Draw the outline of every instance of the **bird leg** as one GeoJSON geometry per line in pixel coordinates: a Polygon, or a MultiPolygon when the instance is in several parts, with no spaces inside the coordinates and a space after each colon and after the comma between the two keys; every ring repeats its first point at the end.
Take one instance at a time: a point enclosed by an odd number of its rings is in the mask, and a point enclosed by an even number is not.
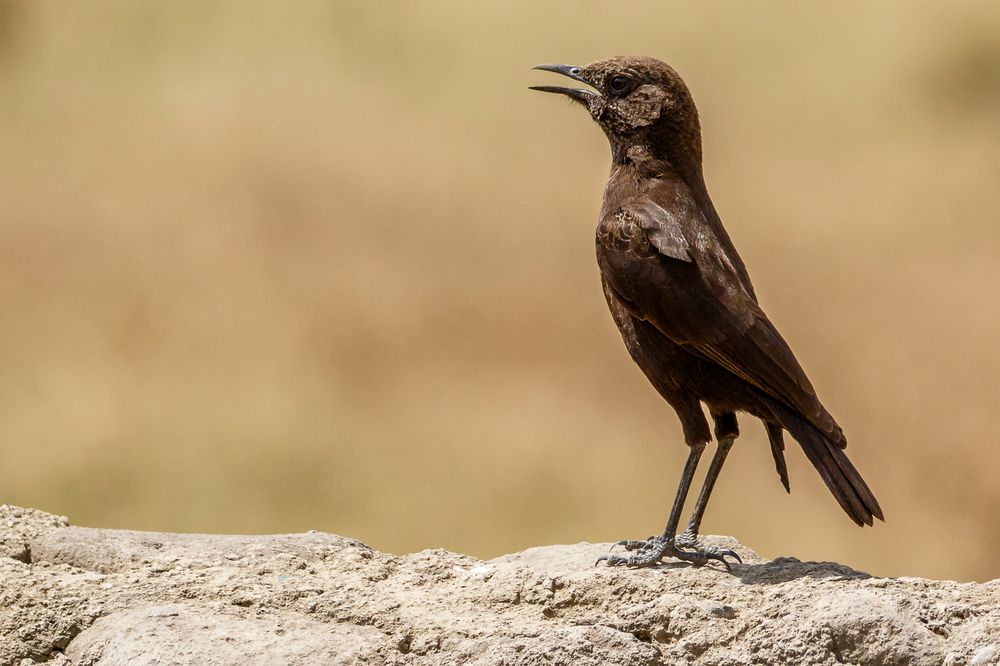
{"type": "Polygon", "coordinates": [[[705,443],[701,442],[690,446],[689,453],[663,535],[643,541],[623,540],[614,544],[624,546],[627,551],[639,550],[638,555],[622,556],[609,553],[598,558],[597,563],[604,561],[610,566],[646,567],[656,565],[664,556],[673,556],[677,558],[702,564],[709,559],[722,559],[706,553],[680,551],[674,545],[674,537],[679,522],[679,518],[700,458],[705,448],[705,443]]]}
{"type": "Polygon", "coordinates": [[[725,560],[725,556],[730,556],[742,564],[742,561],[738,554],[732,550],[719,548],[700,543],[698,539],[698,532],[710,496],[726,458],[736,438],[736,434],[727,434],[718,438],[718,448],[712,460],[703,485],[687,527],[683,533],[677,535],[674,541],[675,546],[687,548],[723,562],[728,570],[730,564],[725,560]]]}

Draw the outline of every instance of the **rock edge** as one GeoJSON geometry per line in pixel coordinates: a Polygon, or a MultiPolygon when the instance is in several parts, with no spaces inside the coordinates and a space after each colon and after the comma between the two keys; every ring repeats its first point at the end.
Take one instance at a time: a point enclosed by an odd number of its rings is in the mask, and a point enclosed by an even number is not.
{"type": "Polygon", "coordinates": [[[3,504],[0,508],[0,664],[22,666],[39,663],[101,666],[155,664],[475,664],[479,665],[590,664],[956,664],[1000,664],[1000,579],[982,584],[907,578],[877,578],[836,563],[763,558],[729,537],[706,537],[712,543],[737,550],[746,562],[729,574],[713,565],[697,568],[669,562],[656,569],[634,570],[593,566],[608,544],[585,544],[540,547],[486,561],[437,549],[399,557],[381,553],[355,540],[325,533],[255,536],[172,534],[72,527],[66,518],[3,504]]]}

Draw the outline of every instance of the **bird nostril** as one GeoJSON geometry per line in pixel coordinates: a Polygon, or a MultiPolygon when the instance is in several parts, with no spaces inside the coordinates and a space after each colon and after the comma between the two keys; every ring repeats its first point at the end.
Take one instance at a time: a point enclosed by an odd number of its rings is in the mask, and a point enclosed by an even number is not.
{"type": "Polygon", "coordinates": [[[570,69],[570,73],[573,75],[579,75],[580,73],[580,68],[576,67],[574,67],[570,69]]]}

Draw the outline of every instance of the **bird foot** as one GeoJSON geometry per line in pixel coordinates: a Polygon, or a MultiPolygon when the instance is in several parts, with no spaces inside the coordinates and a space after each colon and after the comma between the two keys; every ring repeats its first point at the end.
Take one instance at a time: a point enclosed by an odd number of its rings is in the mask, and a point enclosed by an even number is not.
{"type": "Polygon", "coordinates": [[[684,532],[676,536],[674,540],[675,545],[706,555],[710,559],[716,560],[722,562],[728,571],[731,566],[725,558],[732,557],[737,563],[743,564],[741,557],[735,551],[701,543],[698,538],[697,534],[686,529],[684,532]]]}
{"type": "Polygon", "coordinates": [[[644,540],[620,540],[612,544],[609,550],[609,552],[618,546],[624,547],[626,551],[642,550],[646,550],[657,547],[659,541],[663,540],[663,537],[653,535],[644,540]]]}
{"type": "Polygon", "coordinates": [[[650,567],[659,563],[662,558],[671,555],[676,557],[677,553],[673,543],[673,539],[661,536],[653,536],[645,541],[631,540],[621,540],[612,545],[612,549],[616,546],[622,546],[628,551],[639,551],[638,554],[629,556],[617,555],[610,552],[599,557],[594,566],[605,561],[608,566],[626,566],[632,568],[650,567]]]}
{"type": "Polygon", "coordinates": [[[638,540],[621,540],[612,545],[612,549],[616,546],[622,546],[627,551],[638,551],[638,554],[629,556],[610,553],[600,556],[595,565],[606,561],[608,566],[624,566],[632,568],[640,568],[654,566],[667,556],[688,562],[695,566],[701,566],[710,561],[720,561],[728,571],[732,570],[729,563],[725,558],[729,556],[742,563],[741,557],[733,551],[699,543],[695,535],[686,532],[674,538],[659,536],[653,536],[644,541],[638,540]],[[692,549],[686,551],[678,546],[692,549]]]}

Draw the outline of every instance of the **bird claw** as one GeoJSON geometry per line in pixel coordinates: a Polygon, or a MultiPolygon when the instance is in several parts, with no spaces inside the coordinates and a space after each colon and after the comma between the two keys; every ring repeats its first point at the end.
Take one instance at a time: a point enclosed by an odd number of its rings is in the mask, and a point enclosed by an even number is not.
{"type": "Polygon", "coordinates": [[[612,544],[608,553],[600,556],[593,566],[597,566],[602,562],[606,562],[608,566],[625,566],[631,568],[640,568],[656,565],[663,557],[671,556],[699,567],[710,561],[717,561],[723,564],[728,573],[732,571],[730,562],[725,558],[730,557],[742,565],[742,559],[735,551],[700,544],[694,534],[686,533],[670,540],[661,536],[653,536],[644,541],[636,540],[620,540],[612,544]],[[622,546],[627,551],[640,551],[633,556],[616,555],[610,552],[617,546],[622,546]],[[690,547],[691,551],[680,549],[678,545],[690,547]]]}
{"type": "Polygon", "coordinates": [[[622,556],[611,554],[606,554],[599,556],[594,566],[598,566],[602,562],[606,562],[608,566],[612,567],[617,566],[625,566],[629,568],[637,568],[650,567],[658,564],[663,555],[656,556],[652,553],[629,556],[622,556]]]}
{"type": "Polygon", "coordinates": [[[676,542],[681,546],[692,549],[692,556],[696,553],[703,556],[701,563],[694,565],[699,566],[710,560],[719,561],[726,567],[727,571],[731,571],[731,567],[729,562],[725,558],[730,557],[740,564],[743,564],[742,558],[733,550],[720,548],[703,544],[699,542],[696,534],[686,531],[676,538],[676,542]]]}
{"type": "Polygon", "coordinates": [[[615,566],[620,562],[616,561],[624,558],[611,554],[601,554],[597,559],[594,564],[596,568],[602,562],[608,562],[608,566],[615,566]]]}
{"type": "Polygon", "coordinates": [[[685,561],[696,567],[702,567],[710,561],[717,561],[721,562],[728,572],[732,572],[729,564],[722,555],[714,552],[707,552],[698,550],[690,551],[675,549],[673,556],[680,560],[685,561]]]}
{"type": "Polygon", "coordinates": [[[614,542],[609,549],[609,554],[615,547],[619,546],[624,547],[626,551],[640,550],[644,550],[655,547],[655,543],[659,537],[651,536],[644,541],[638,540],[629,540],[625,539],[614,542]]]}
{"type": "Polygon", "coordinates": [[[612,548],[621,545],[628,551],[640,550],[637,555],[625,556],[608,553],[600,556],[595,563],[595,567],[602,562],[607,562],[608,566],[625,566],[631,568],[638,568],[654,566],[664,557],[674,553],[673,539],[661,537],[651,537],[647,541],[627,540],[621,540],[612,544],[612,548]]]}
{"type": "Polygon", "coordinates": [[[743,564],[742,558],[736,552],[729,549],[720,549],[719,554],[722,556],[728,556],[734,558],[739,564],[743,564]]]}

